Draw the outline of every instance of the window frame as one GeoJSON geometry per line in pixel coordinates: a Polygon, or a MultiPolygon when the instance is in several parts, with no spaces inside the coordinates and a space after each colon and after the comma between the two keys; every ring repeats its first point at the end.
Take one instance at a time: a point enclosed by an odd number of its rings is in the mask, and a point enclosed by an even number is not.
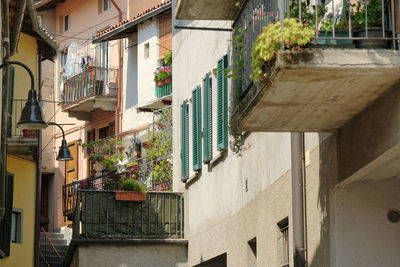
{"type": "Polygon", "coordinates": [[[23,242],[23,210],[18,208],[13,208],[12,213],[11,232],[10,242],[15,243],[22,244],[23,242]],[[13,228],[16,232],[15,236],[16,240],[13,240],[13,228]],[[12,219],[14,219],[14,214],[17,214],[16,222],[12,219]],[[12,227],[14,226],[14,222],[16,227],[12,227]]]}
{"type": "Polygon", "coordinates": [[[62,23],[63,23],[62,27],[63,33],[68,32],[71,28],[71,18],[70,13],[67,13],[63,15],[63,18],[62,23]],[[65,22],[66,17],[68,18],[67,25],[66,24],[65,22]],[[67,26],[67,30],[66,27],[66,25],[67,26]]]}

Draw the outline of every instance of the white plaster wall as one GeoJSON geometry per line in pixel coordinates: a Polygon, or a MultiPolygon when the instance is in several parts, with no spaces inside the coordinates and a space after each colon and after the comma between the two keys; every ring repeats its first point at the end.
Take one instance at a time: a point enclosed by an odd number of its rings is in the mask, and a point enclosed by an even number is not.
{"type": "Polygon", "coordinates": [[[157,44],[158,42],[158,21],[155,19],[146,20],[143,24],[138,25],[138,47],[137,45],[138,53],[138,72],[139,104],[147,102],[156,98],[154,92],[155,84],[153,80],[154,76],[154,71],[159,65],[158,60],[158,56],[159,48],[157,44]],[[148,59],[144,57],[144,48],[146,43],[149,43],[149,49],[150,51],[148,59]]]}
{"type": "Polygon", "coordinates": [[[79,246],[75,252],[72,264],[71,265],[75,267],[89,267],[93,266],[102,267],[112,267],[116,266],[121,267],[183,267],[187,267],[186,262],[187,262],[186,245],[168,244],[137,244],[113,245],[112,244],[108,245],[104,244],[100,245],[79,246]]]}
{"type": "Polygon", "coordinates": [[[387,218],[387,213],[390,209],[395,208],[400,209],[400,178],[396,177],[387,180],[356,183],[337,190],[336,195],[336,246],[337,262],[336,266],[341,267],[353,266],[372,267],[391,267],[400,266],[400,223],[390,223],[387,218]]]}

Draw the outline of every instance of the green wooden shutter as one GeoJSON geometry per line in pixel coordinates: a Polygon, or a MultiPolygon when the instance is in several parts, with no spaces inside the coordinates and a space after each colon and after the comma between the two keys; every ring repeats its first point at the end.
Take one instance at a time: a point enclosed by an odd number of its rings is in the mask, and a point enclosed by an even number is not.
{"type": "Polygon", "coordinates": [[[193,167],[194,171],[199,171],[202,167],[202,158],[201,135],[201,89],[199,85],[196,89],[192,91],[192,119],[193,125],[192,134],[193,140],[192,138],[193,146],[193,167]]]}
{"type": "Polygon", "coordinates": [[[227,67],[227,54],[225,56],[218,60],[217,69],[217,150],[226,150],[228,146],[228,115],[227,82],[227,78],[224,71],[227,67]]]}
{"type": "Polygon", "coordinates": [[[0,223],[0,232],[1,230],[0,239],[0,253],[1,257],[8,257],[10,254],[10,250],[11,228],[12,213],[13,203],[13,196],[14,180],[14,176],[11,174],[7,174],[6,179],[6,193],[5,195],[6,199],[5,214],[1,222],[0,223]]]}
{"type": "Polygon", "coordinates": [[[188,106],[186,101],[185,100],[181,106],[181,167],[182,175],[181,179],[184,183],[189,177],[189,135],[188,114],[188,106]]]}
{"type": "MultiPolygon", "coordinates": [[[[8,115],[7,130],[7,136],[10,137],[11,137],[12,133],[12,128],[13,124],[12,123],[13,109],[14,89],[14,78],[15,68],[12,66],[8,66],[9,69],[8,74],[9,89],[8,90],[8,102],[9,100],[8,107],[8,112],[7,117],[8,115]]],[[[14,122],[14,123],[16,127],[16,122],[14,122]]]]}
{"type": "Polygon", "coordinates": [[[206,73],[206,77],[203,80],[203,97],[204,101],[203,108],[203,117],[204,131],[203,148],[204,162],[207,163],[211,161],[212,159],[212,97],[211,82],[210,75],[206,73]]]}

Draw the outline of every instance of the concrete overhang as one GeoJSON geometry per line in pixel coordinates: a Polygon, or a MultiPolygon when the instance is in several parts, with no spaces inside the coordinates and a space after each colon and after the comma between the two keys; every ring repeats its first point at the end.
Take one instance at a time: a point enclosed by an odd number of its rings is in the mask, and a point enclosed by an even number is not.
{"type": "Polygon", "coordinates": [[[156,110],[158,110],[168,105],[171,105],[172,101],[172,96],[171,94],[147,102],[139,104],[135,107],[139,110],[145,112],[152,112],[156,110]]]}
{"type": "Polygon", "coordinates": [[[64,112],[68,112],[70,117],[74,117],[79,119],[88,120],[84,118],[90,118],[90,113],[98,109],[109,111],[115,111],[117,104],[117,98],[109,96],[90,96],[92,97],[82,98],[79,102],[71,104],[64,105],[62,111],[64,112]]]}
{"type": "Polygon", "coordinates": [[[26,160],[33,161],[35,158],[37,154],[38,144],[38,138],[34,137],[35,138],[14,137],[11,137],[7,138],[7,153],[8,155],[12,155],[26,160]]]}
{"type": "MultiPolygon", "coordinates": [[[[194,0],[177,0],[176,5],[175,14],[175,18],[181,20],[234,20],[240,9],[237,4],[236,6],[237,0],[200,0],[202,1],[194,0]]],[[[243,2],[242,0],[239,2],[243,2]]]]}
{"type": "Polygon", "coordinates": [[[266,131],[289,132],[297,131],[314,132],[334,131],[339,128],[394,86],[400,86],[400,52],[392,50],[331,49],[323,49],[313,48],[300,51],[280,51],[277,55],[276,60],[268,70],[269,76],[251,87],[241,101],[239,108],[240,125],[244,131],[266,131]]]}

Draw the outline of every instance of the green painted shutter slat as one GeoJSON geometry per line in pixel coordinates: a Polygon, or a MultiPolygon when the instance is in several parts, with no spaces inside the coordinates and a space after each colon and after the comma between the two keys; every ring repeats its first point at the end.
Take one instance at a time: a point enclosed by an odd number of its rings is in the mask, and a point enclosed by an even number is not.
{"type": "Polygon", "coordinates": [[[0,229],[1,233],[0,238],[0,249],[3,255],[7,257],[10,255],[10,250],[11,228],[12,213],[13,203],[13,196],[14,180],[14,176],[11,174],[7,174],[6,179],[6,198],[5,213],[3,219],[0,223],[0,229]]]}
{"type": "Polygon", "coordinates": [[[182,175],[181,179],[184,183],[189,177],[189,135],[188,128],[189,130],[188,119],[188,106],[186,102],[185,100],[181,106],[181,167],[182,175]]]}
{"type": "Polygon", "coordinates": [[[199,85],[195,90],[192,91],[192,117],[193,127],[192,131],[193,153],[193,167],[194,171],[199,171],[202,167],[202,157],[201,134],[201,89],[199,85]]]}
{"type": "Polygon", "coordinates": [[[227,54],[225,56],[218,60],[217,67],[217,150],[226,150],[228,146],[228,115],[227,82],[227,78],[224,71],[227,67],[227,54]]]}
{"type": "MultiPolygon", "coordinates": [[[[7,135],[9,137],[11,137],[12,133],[12,123],[13,109],[14,89],[14,80],[15,68],[12,66],[8,66],[9,70],[8,74],[9,74],[8,78],[9,82],[8,97],[9,102],[8,105],[8,112],[7,116],[8,116],[7,135]]],[[[16,126],[16,122],[14,122],[15,124],[16,126]]]]}
{"type": "Polygon", "coordinates": [[[210,75],[206,73],[206,77],[203,80],[203,97],[204,101],[203,108],[203,117],[204,131],[203,148],[204,162],[207,163],[211,161],[212,159],[212,97],[211,82],[210,75]]]}

